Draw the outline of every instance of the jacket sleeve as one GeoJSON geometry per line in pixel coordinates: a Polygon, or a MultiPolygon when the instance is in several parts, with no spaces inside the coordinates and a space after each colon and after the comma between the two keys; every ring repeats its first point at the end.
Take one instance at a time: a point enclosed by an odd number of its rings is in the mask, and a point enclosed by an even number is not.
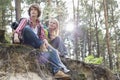
{"type": "Polygon", "coordinates": [[[17,28],[16,27],[15,33],[16,33],[20,34],[23,29],[27,23],[27,19],[25,18],[21,20],[17,28]]]}

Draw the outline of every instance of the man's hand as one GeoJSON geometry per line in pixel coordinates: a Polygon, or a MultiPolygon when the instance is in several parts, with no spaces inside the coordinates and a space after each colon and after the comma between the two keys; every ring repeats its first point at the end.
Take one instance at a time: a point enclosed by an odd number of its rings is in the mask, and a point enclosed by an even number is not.
{"type": "Polygon", "coordinates": [[[46,39],[42,40],[44,41],[46,47],[48,47],[50,45],[46,39]]]}
{"type": "Polygon", "coordinates": [[[17,33],[14,33],[14,40],[13,38],[14,42],[15,43],[20,43],[20,41],[17,33]]]}
{"type": "Polygon", "coordinates": [[[40,50],[43,52],[49,51],[48,50],[46,46],[44,42],[40,47],[40,50]]]}

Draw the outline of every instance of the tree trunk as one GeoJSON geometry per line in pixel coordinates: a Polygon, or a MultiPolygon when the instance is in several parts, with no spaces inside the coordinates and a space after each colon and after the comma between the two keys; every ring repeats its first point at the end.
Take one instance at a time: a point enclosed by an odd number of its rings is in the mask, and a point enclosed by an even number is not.
{"type": "Polygon", "coordinates": [[[119,55],[119,51],[118,46],[119,48],[118,44],[119,44],[117,32],[117,27],[115,25],[115,17],[113,16],[115,16],[114,12],[114,8],[113,4],[111,4],[112,14],[112,19],[111,17],[112,21],[111,24],[114,28],[115,34],[115,53],[117,56],[117,57],[116,61],[117,59],[116,64],[116,65],[118,72],[120,68],[119,55]]]}
{"type": "Polygon", "coordinates": [[[96,5],[95,1],[97,0],[94,0],[94,8],[95,20],[95,25],[96,37],[96,41],[97,53],[97,57],[101,56],[100,55],[99,44],[99,42],[98,29],[98,22],[96,12],[96,10],[95,3],[96,5]]]}
{"type": "Polygon", "coordinates": [[[87,31],[87,35],[88,43],[88,47],[89,55],[91,55],[91,38],[92,40],[91,35],[91,26],[89,31],[88,29],[87,31]]]}
{"type": "Polygon", "coordinates": [[[104,0],[103,1],[104,5],[103,3],[104,9],[104,13],[105,21],[106,33],[106,38],[107,48],[109,59],[109,63],[110,69],[113,69],[112,60],[112,56],[110,50],[110,45],[109,34],[109,30],[108,25],[109,27],[108,22],[108,16],[107,7],[107,3],[106,2],[108,1],[104,0]]]}
{"type": "Polygon", "coordinates": [[[2,43],[6,42],[5,37],[5,30],[1,30],[0,28],[0,43],[2,43]]]}
{"type": "Polygon", "coordinates": [[[73,18],[75,22],[75,9],[74,0],[72,0],[73,6],[73,18]]]}
{"type": "Polygon", "coordinates": [[[15,7],[16,15],[16,19],[18,22],[21,17],[21,0],[15,0],[15,7]]]}

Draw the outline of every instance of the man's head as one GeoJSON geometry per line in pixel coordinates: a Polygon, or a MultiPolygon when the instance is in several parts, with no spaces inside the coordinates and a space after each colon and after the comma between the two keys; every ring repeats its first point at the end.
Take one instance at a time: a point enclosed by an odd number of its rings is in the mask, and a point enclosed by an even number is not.
{"type": "Polygon", "coordinates": [[[38,4],[33,4],[29,7],[28,12],[29,16],[30,16],[34,15],[32,16],[37,15],[37,17],[40,17],[41,13],[41,10],[38,4]],[[37,11],[37,12],[36,13],[36,11],[37,11]]]}

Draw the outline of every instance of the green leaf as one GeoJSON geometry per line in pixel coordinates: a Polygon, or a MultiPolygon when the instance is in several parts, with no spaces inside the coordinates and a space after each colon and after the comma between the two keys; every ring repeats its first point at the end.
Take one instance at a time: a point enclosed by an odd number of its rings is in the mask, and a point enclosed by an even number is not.
{"type": "Polygon", "coordinates": [[[85,62],[88,63],[97,64],[101,64],[103,61],[103,57],[96,58],[92,55],[89,55],[91,56],[88,56],[85,58],[85,62]]]}

